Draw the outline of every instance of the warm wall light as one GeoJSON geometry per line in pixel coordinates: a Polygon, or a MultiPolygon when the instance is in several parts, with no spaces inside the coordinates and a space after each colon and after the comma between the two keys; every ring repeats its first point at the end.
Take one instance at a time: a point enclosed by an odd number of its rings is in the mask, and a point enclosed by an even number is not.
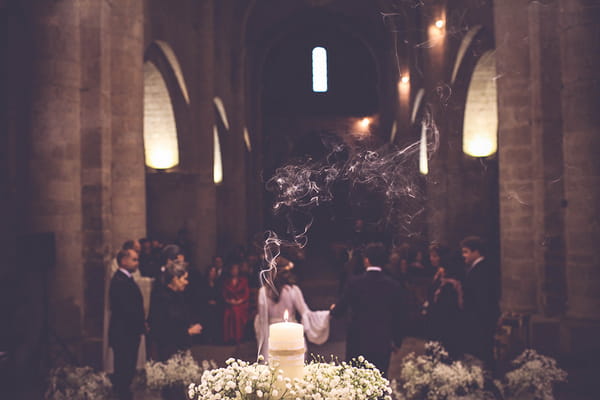
{"type": "Polygon", "coordinates": [[[370,118],[366,117],[360,120],[360,126],[366,129],[367,128],[368,128],[371,122],[370,118]]]}
{"type": "Polygon", "coordinates": [[[410,80],[409,76],[407,75],[403,75],[400,80],[402,84],[408,84],[410,80]]]}
{"type": "Polygon", "coordinates": [[[144,100],[143,131],[145,154],[145,162],[147,166],[154,169],[163,170],[175,167],[179,162],[179,154],[177,132],[174,114],[170,96],[165,82],[158,68],[151,62],[144,63],[144,100]]]}
{"type": "Polygon", "coordinates": [[[428,163],[427,140],[427,126],[424,120],[421,124],[421,134],[419,150],[419,170],[422,175],[427,175],[429,171],[428,168],[428,163]]]}
{"type": "Polygon", "coordinates": [[[213,149],[214,153],[213,157],[213,180],[215,184],[220,184],[223,180],[223,173],[222,158],[220,142],[218,130],[216,125],[213,125],[213,145],[214,143],[213,149]]]}
{"type": "Polygon", "coordinates": [[[442,29],[445,25],[445,21],[443,19],[439,19],[435,22],[435,26],[439,29],[442,29]]]}
{"type": "Polygon", "coordinates": [[[493,51],[488,51],[482,55],[477,63],[470,82],[466,102],[463,126],[463,152],[474,157],[486,157],[495,153],[497,148],[498,113],[497,108],[496,65],[495,55],[493,51]]]}

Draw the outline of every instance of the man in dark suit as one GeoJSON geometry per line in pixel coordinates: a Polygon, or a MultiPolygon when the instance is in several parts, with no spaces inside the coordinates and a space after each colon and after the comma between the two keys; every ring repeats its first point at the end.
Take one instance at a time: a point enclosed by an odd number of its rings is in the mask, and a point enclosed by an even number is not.
{"type": "Polygon", "coordinates": [[[132,400],[132,393],[130,388],[135,372],[139,344],[141,336],[145,331],[145,322],[142,295],[131,274],[138,268],[138,253],[132,249],[119,250],[116,258],[119,268],[115,273],[111,281],[109,294],[111,314],[109,328],[109,344],[112,348],[114,353],[114,366],[113,385],[119,400],[132,400]]]}
{"type": "Polygon", "coordinates": [[[466,265],[466,274],[463,287],[464,299],[465,327],[465,352],[470,354],[482,360],[488,369],[493,369],[493,357],[494,335],[500,313],[499,304],[499,275],[497,267],[488,259],[484,255],[484,244],[481,238],[475,236],[471,236],[461,240],[462,255],[466,265]]]}
{"type": "Polygon", "coordinates": [[[331,306],[331,315],[336,316],[342,315],[349,309],[350,315],[347,332],[346,345],[346,360],[348,361],[361,355],[376,366],[385,375],[389,366],[392,349],[400,347],[402,339],[401,325],[406,321],[406,297],[402,288],[398,283],[384,275],[382,268],[388,261],[387,251],[382,243],[370,243],[364,250],[363,262],[366,269],[364,274],[351,278],[347,284],[338,303],[331,306]]]}

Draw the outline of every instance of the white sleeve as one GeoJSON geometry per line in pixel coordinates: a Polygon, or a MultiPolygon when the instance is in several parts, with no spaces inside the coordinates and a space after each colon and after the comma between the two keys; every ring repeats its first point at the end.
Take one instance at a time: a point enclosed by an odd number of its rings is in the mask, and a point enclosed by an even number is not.
{"type": "Polygon", "coordinates": [[[307,339],[311,342],[317,344],[322,344],[326,342],[329,336],[330,322],[330,313],[328,310],[318,311],[311,311],[305,302],[301,291],[299,287],[294,285],[292,288],[294,292],[293,294],[294,304],[301,316],[301,320],[307,339]]]}

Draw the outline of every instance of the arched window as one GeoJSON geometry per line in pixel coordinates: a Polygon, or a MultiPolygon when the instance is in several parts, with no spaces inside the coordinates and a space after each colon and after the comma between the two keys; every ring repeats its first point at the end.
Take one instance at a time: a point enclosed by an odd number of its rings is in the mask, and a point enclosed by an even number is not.
{"type": "Polygon", "coordinates": [[[315,47],[312,51],[312,80],[313,92],[327,92],[328,88],[327,65],[327,50],[323,47],[315,47]]]}
{"type": "Polygon", "coordinates": [[[179,153],[176,126],[172,103],[167,86],[161,73],[154,63],[147,61],[144,65],[144,132],[145,161],[146,165],[152,168],[162,170],[171,168],[179,164],[179,153]]]}
{"type": "Polygon", "coordinates": [[[215,124],[213,127],[213,144],[214,142],[213,151],[214,151],[213,158],[213,180],[215,184],[220,184],[223,180],[223,174],[222,157],[220,141],[218,129],[215,124]]]}
{"type": "Polygon", "coordinates": [[[463,153],[476,157],[486,157],[494,154],[497,149],[498,114],[497,107],[496,64],[494,51],[488,51],[481,56],[476,65],[469,85],[466,102],[463,129],[463,153]]]}

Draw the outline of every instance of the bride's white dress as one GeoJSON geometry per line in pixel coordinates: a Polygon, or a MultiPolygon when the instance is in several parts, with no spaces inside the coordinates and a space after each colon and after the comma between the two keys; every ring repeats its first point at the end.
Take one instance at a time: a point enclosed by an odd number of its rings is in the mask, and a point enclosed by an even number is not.
{"type": "Polygon", "coordinates": [[[305,301],[302,292],[298,286],[294,285],[284,285],[281,291],[279,301],[275,302],[267,296],[265,287],[260,288],[258,295],[258,312],[254,322],[255,329],[259,353],[267,360],[268,358],[268,347],[269,325],[273,323],[282,322],[285,310],[289,310],[289,322],[296,322],[296,314],[300,314],[300,322],[302,323],[306,337],[311,342],[317,344],[322,344],[327,341],[329,334],[329,327],[330,313],[328,310],[320,311],[314,311],[310,310],[305,301]]]}

